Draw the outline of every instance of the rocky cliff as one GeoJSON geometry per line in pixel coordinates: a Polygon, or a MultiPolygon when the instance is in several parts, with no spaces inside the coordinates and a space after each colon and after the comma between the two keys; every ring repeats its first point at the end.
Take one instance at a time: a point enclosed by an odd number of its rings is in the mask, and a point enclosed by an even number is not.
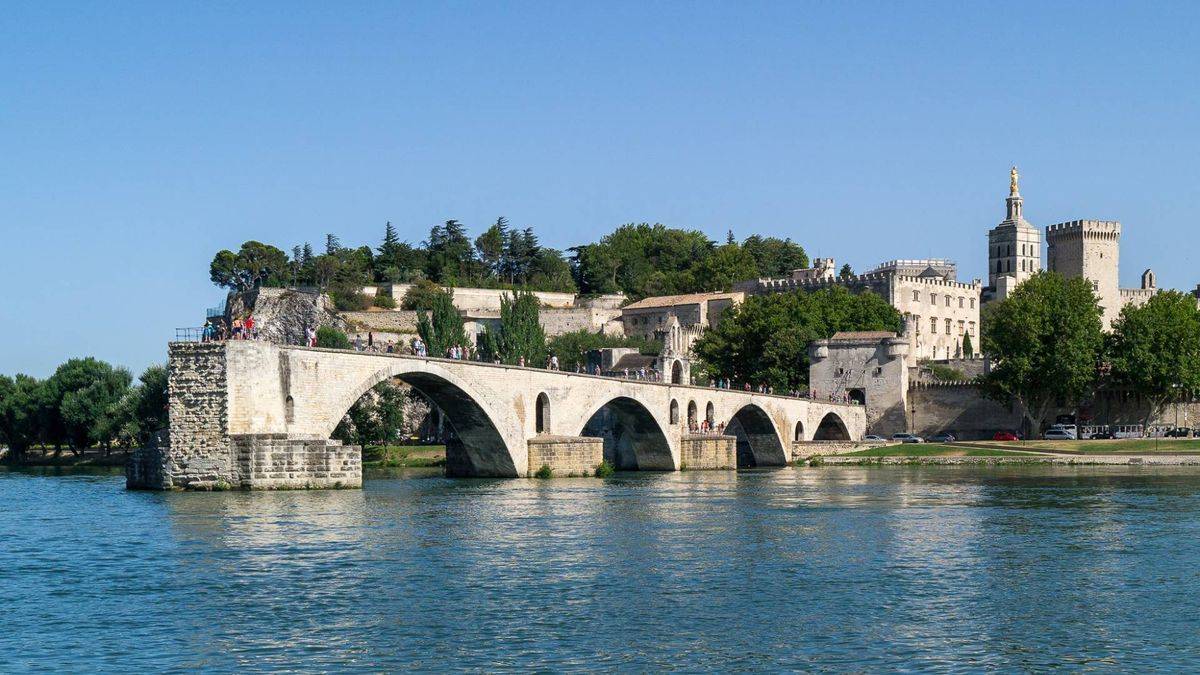
{"type": "Polygon", "coordinates": [[[231,294],[227,302],[227,320],[252,314],[259,332],[263,339],[278,343],[299,345],[304,343],[306,327],[332,326],[346,332],[348,327],[346,321],[339,316],[331,300],[326,295],[290,289],[274,288],[262,288],[240,294],[231,294]]]}

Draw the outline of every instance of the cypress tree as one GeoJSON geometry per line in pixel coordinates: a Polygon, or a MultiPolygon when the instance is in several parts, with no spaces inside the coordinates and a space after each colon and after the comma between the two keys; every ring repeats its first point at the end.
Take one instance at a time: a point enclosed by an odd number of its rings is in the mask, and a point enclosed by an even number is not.
{"type": "Polygon", "coordinates": [[[539,301],[531,291],[518,291],[513,298],[505,294],[501,299],[501,317],[498,341],[502,360],[508,363],[516,363],[519,357],[524,357],[527,366],[542,365],[546,355],[546,341],[545,334],[539,322],[539,301]]]}

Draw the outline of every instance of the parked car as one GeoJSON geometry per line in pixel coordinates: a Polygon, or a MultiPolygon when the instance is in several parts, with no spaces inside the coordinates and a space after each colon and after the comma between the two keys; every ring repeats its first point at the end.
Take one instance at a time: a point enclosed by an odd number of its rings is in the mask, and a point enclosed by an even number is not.
{"type": "Polygon", "coordinates": [[[1098,431],[1093,433],[1086,438],[1096,440],[1106,440],[1116,438],[1112,432],[1105,430],[1102,431],[1098,431]]]}
{"type": "Polygon", "coordinates": [[[864,436],[863,440],[868,441],[881,442],[886,440],[881,436],[872,434],[864,436]]]}
{"type": "Polygon", "coordinates": [[[923,443],[925,440],[912,434],[902,433],[898,433],[892,435],[891,440],[903,443],[923,443]]]}
{"type": "Polygon", "coordinates": [[[1056,428],[1050,428],[1043,435],[1044,440],[1076,440],[1076,437],[1074,433],[1066,429],[1056,428]]]}
{"type": "Polygon", "coordinates": [[[943,432],[928,438],[929,442],[940,443],[952,443],[957,440],[955,436],[947,432],[943,432]]]}
{"type": "Polygon", "coordinates": [[[1048,428],[1046,433],[1054,432],[1056,434],[1065,434],[1069,435],[1071,440],[1074,440],[1078,438],[1078,428],[1072,424],[1055,424],[1048,428]]]}
{"type": "Polygon", "coordinates": [[[1178,438],[1187,438],[1190,434],[1190,429],[1177,427],[1167,430],[1164,434],[1165,437],[1178,438]]]}
{"type": "Polygon", "coordinates": [[[1020,437],[1015,433],[1006,431],[996,432],[993,438],[996,441],[1019,441],[1020,437]]]}

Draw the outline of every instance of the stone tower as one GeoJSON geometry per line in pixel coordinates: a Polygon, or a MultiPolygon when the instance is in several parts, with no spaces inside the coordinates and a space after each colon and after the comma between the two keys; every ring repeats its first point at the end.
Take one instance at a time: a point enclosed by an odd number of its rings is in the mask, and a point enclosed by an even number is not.
{"type": "Polygon", "coordinates": [[[1079,277],[1089,280],[1098,297],[1103,313],[1104,329],[1108,330],[1119,314],[1123,304],[1119,287],[1119,242],[1121,231],[1121,223],[1114,221],[1076,220],[1047,226],[1046,230],[1048,269],[1069,278],[1079,277]]]}
{"type": "Polygon", "coordinates": [[[1017,284],[1041,270],[1041,238],[1038,229],[1023,218],[1023,201],[1019,191],[1017,170],[1014,165],[1010,173],[1010,194],[1006,201],[1007,209],[1006,219],[988,232],[989,250],[988,300],[1002,300],[1017,284]]]}

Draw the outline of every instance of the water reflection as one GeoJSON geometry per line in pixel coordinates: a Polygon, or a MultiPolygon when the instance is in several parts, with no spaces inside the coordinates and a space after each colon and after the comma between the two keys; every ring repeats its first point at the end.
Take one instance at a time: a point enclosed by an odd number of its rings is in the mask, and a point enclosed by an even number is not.
{"type": "Polygon", "coordinates": [[[1200,470],[1117,467],[827,467],[736,472],[628,473],[606,480],[447,480],[434,471],[409,469],[367,481],[365,490],[259,493],[169,494],[124,492],[120,476],[0,472],[7,508],[0,511],[0,603],[11,610],[0,615],[6,670],[273,669],[662,669],[1009,670],[1072,667],[1179,669],[1191,664],[1197,653],[1200,470]]]}

